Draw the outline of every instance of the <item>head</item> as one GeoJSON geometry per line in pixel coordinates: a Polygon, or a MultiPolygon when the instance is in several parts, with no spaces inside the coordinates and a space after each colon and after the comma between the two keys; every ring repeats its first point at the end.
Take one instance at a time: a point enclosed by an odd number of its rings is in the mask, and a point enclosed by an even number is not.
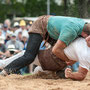
{"type": "Polygon", "coordinates": [[[14,43],[16,40],[16,35],[14,34],[12,34],[11,39],[14,43]]]}
{"type": "Polygon", "coordinates": [[[17,38],[20,40],[22,40],[22,32],[19,32],[17,38]]]}
{"type": "Polygon", "coordinates": [[[6,31],[8,30],[8,27],[5,23],[3,26],[3,30],[6,31]]]}
{"type": "Polygon", "coordinates": [[[4,22],[8,27],[9,29],[11,24],[11,23],[10,19],[6,19],[4,22]]]}
{"type": "Polygon", "coordinates": [[[25,44],[27,41],[29,36],[25,33],[23,34],[22,35],[22,40],[25,44]]]}
{"type": "Polygon", "coordinates": [[[28,24],[26,27],[26,28],[28,32],[31,26],[28,24]]]}
{"type": "Polygon", "coordinates": [[[81,34],[84,38],[88,37],[90,34],[90,23],[87,24],[86,23],[81,34]]]}
{"type": "Polygon", "coordinates": [[[10,53],[10,54],[14,54],[16,50],[15,46],[12,44],[11,45],[7,45],[9,46],[7,47],[10,53]]]}
{"type": "Polygon", "coordinates": [[[23,20],[20,21],[20,26],[23,31],[26,27],[26,22],[23,20]]]}
{"type": "Polygon", "coordinates": [[[17,22],[15,22],[13,26],[15,31],[16,30],[19,28],[19,23],[17,22]]]}
{"type": "Polygon", "coordinates": [[[33,23],[33,21],[31,21],[27,24],[26,29],[28,30],[28,32],[33,23]]]}
{"type": "Polygon", "coordinates": [[[28,39],[27,37],[23,36],[22,39],[23,42],[26,43],[28,39]]]}

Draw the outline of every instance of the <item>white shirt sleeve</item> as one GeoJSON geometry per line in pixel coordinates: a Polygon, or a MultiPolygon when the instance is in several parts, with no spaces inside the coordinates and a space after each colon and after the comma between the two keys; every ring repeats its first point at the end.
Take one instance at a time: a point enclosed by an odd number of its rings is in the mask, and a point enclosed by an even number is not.
{"type": "Polygon", "coordinates": [[[77,41],[72,42],[69,46],[67,46],[64,50],[64,52],[67,57],[71,60],[78,61],[78,55],[76,51],[77,49],[75,45],[76,45],[77,41]]]}
{"type": "Polygon", "coordinates": [[[84,60],[80,60],[79,62],[79,66],[81,66],[81,67],[86,69],[89,70],[90,63],[89,65],[88,61],[84,60]]]}

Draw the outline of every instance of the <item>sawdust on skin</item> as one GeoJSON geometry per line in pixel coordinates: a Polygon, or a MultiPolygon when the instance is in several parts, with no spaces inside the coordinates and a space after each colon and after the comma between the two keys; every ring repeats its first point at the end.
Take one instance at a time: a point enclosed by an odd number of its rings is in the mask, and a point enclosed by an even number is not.
{"type": "Polygon", "coordinates": [[[70,79],[57,79],[59,78],[52,75],[42,74],[41,73],[36,75],[29,75],[25,76],[19,75],[13,75],[15,74],[7,76],[6,77],[0,76],[0,90],[90,90],[90,70],[86,78],[84,79],[86,80],[80,81],[74,81],[70,79]]]}

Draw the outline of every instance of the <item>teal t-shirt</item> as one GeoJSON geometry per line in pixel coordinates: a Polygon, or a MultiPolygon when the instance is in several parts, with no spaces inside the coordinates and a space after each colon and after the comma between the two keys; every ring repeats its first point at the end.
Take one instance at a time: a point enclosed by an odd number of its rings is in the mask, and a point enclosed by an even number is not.
{"type": "Polygon", "coordinates": [[[57,16],[51,16],[48,21],[47,28],[49,34],[53,39],[58,40],[58,39],[62,41],[67,45],[69,45],[74,39],[78,37],[79,34],[80,36],[83,29],[85,22],[83,19],[71,17],[57,16]]]}

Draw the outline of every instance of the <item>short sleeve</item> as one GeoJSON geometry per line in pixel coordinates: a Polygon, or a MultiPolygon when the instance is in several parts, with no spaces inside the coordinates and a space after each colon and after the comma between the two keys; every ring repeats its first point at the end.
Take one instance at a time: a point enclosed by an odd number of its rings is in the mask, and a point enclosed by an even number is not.
{"type": "Polygon", "coordinates": [[[77,33],[73,30],[63,29],[65,30],[61,31],[58,39],[64,42],[67,46],[77,37],[77,33]]]}
{"type": "Polygon", "coordinates": [[[90,66],[88,62],[85,60],[81,60],[83,61],[79,61],[81,67],[86,69],[89,70],[89,66],[90,66]]]}

